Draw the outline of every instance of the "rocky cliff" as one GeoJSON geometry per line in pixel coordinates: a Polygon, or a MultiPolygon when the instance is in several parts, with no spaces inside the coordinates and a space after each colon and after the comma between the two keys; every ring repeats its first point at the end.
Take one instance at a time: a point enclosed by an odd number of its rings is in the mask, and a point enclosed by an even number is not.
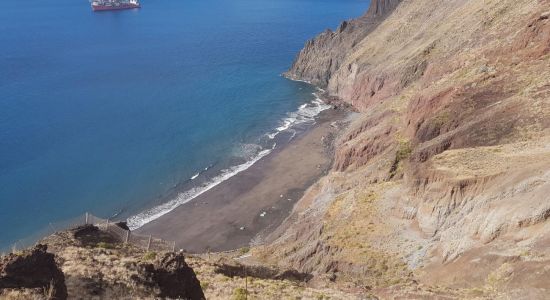
{"type": "Polygon", "coordinates": [[[318,36],[307,42],[304,48],[297,57],[291,68],[285,75],[290,78],[294,79],[307,81],[321,87],[326,87],[330,78],[340,67],[345,58],[346,54],[352,51],[357,45],[362,40],[381,23],[388,14],[399,4],[400,0],[377,0],[371,2],[371,7],[365,15],[357,19],[342,22],[335,31],[328,29],[318,36]]]}
{"type": "Polygon", "coordinates": [[[309,81],[326,89],[327,93],[352,105],[361,113],[337,142],[333,172],[310,189],[284,225],[271,235],[269,244],[256,250],[259,257],[276,264],[298,266],[302,270],[368,290],[384,297],[401,293],[408,296],[485,297],[544,298],[550,287],[550,202],[548,196],[550,187],[550,0],[490,0],[486,1],[466,0],[440,1],[412,0],[408,1],[373,1],[368,12],[360,19],[344,22],[335,32],[326,31],[307,43],[286,75],[291,78],[309,81]]]}

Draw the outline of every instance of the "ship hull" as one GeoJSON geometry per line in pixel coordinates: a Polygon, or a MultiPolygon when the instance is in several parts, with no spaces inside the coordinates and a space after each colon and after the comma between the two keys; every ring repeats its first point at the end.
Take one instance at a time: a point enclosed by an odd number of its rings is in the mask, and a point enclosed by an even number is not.
{"type": "Polygon", "coordinates": [[[95,11],[105,11],[118,10],[131,9],[140,8],[140,5],[138,4],[120,4],[122,5],[114,6],[96,5],[92,5],[92,10],[95,11]]]}

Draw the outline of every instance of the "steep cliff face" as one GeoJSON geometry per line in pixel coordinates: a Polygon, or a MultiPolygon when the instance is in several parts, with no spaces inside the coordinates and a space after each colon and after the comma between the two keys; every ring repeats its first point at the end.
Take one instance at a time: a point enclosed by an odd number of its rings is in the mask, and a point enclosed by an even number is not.
{"type": "Polygon", "coordinates": [[[550,286],[549,256],[550,232],[548,193],[550,186],[550,0],[438,1],[413,0],[400,2],[374,2],[366,16],[345,24],[354,24],[353,29],[324,33],[305,46],[289,73],[292,78],[307,80],[325,87],[328,93],[350,103],[361,113],[337,142],[333,172],[312,188],[296,207],[287,224],[271,235],[271,244],[257,252],[267,260],[274,256],[279,264],[299,265],[310,272],[349,279],[378,288],[377,293],[387,295],[395,281],[418,282],[456,288],[449,296],[470,297],[476,293],[489,297],[523,294],[533,298],[544,298],[544,289],[550,286]],[[536,277],[528,274],[534,267],[543,270],[536,277]],[[369,17],[377,23],[360,23],[369,17]],[[407,263],[404,270],[399,262],[407,263]]]}
{"type": "Polygon", "coordinates": [[[340,68],[342,62],[347,54],[379,24],[394,9],[395,9],[401,0],[373,0],[367,13],[360,18],[342,22],[335,32],[328,29],[313,39],[308,41],[303,49],[297,57],[291,68],[285,75],[290,78],[308,81],[321,87],[327,86],[329,80],[334,72],[340,68]]]}

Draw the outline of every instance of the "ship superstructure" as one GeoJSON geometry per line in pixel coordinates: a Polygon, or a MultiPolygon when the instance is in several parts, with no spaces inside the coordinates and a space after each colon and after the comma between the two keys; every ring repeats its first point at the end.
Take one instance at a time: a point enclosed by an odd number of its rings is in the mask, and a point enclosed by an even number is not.
{"type": "Polygon", "coordinates": [[[140,8],[140,4],[138,0],[93,0],[91,3],[92,10],[95,11],[101,11],[116,10],[127,9],[140,8]]]}

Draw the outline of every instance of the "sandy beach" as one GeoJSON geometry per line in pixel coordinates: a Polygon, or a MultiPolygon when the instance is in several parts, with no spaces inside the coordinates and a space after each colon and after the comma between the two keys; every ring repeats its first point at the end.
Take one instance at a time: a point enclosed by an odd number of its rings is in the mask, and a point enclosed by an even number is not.
{"type": "Polygon", "coordinates": [[[189,202],[136,230],[139,234],[150,234],[154,236],[176,241],[176,248],[189,252],[197,252],[232,250],[249,245],[252,239],[260,237],[274,229],[288,216],[295,202],[301,198],[305,190],[329,170],[332,163],[332,143],[334,135],[338,130],[334,125],[335,121],[343,120],[348,113],[341,109],[330,109],[323,112],[317,117],[316,124],[300,132],[288,143],[277,148],[269,155],[259,161],[251,167],[215,187],[189,202]]]}

